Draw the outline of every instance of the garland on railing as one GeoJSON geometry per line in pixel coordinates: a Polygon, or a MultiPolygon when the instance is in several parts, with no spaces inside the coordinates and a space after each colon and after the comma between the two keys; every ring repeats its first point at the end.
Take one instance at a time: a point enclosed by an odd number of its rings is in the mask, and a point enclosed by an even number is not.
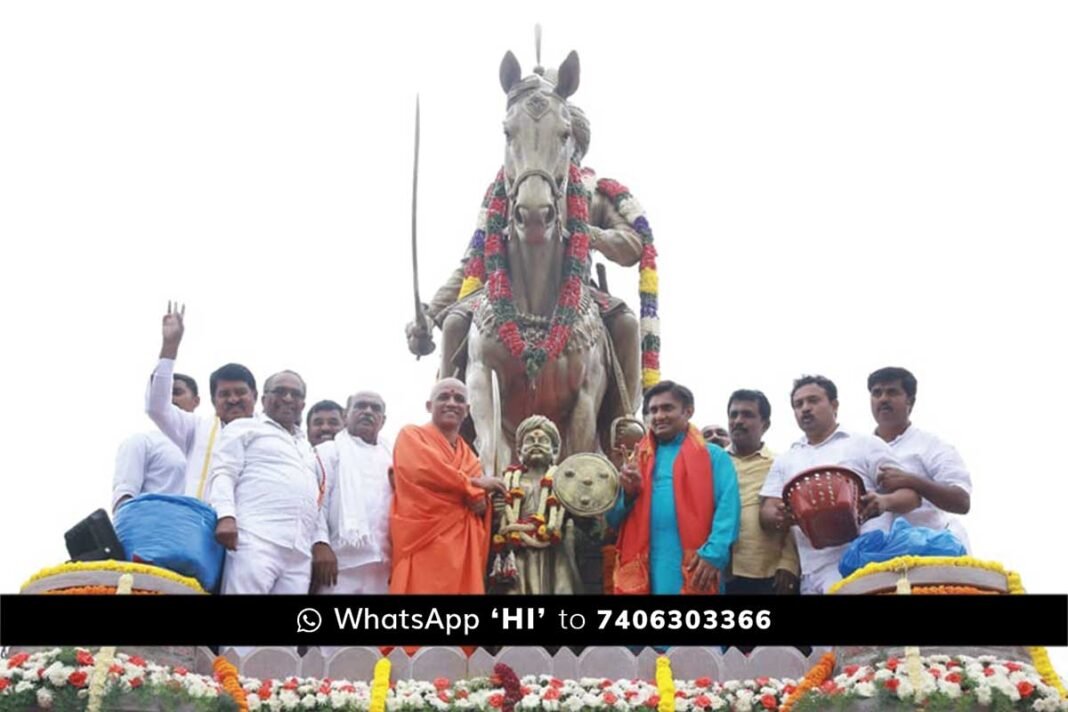
{"type": "Polygon", "coordinates": [[[823,655],[820,660],[805,676],[799,684],[790,694],[780,708],[780,712],[790,712],[797,703],[811,689],[818,688],[828,680],[833,672],[836,659],[834,652],[828,652],[823,655]]]}
{"type": "Polygon", "coordinates": [[[386,707],[386,701],[390,685],[391,664],[388,658],[383,657],[375,665],[371,693],[369,712],[384,712],[386,707]]]}
{"type": "Polygon", "coordinates": [[[665,656],[659,656],[656,661],[656,665],[655,678],[657,686],[659,698],[657,705],[658,712],[675,712],[675,689],[671,667],[669,658],[665,656]]]}
{"type": "Polygon", "coordinates": [[[213,660],[213,668],[215,677],[225,691],[235,702],[240,712],[248,712],[249,707],[246,694],[241,684],[236,667],[221,655],[213,660]]]}

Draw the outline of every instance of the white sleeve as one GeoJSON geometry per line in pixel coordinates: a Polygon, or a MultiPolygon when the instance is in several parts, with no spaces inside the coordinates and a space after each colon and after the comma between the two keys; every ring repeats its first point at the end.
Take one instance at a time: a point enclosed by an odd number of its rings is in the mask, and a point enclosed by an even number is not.
{"type": "Polygon", "coordinates": [[[928,462],[924,464],[928,466],[932,479],[939,484],[956,486],[971,494],[972,490],[972,484],[970,474],[957,450],[953,446],[938,440],[936,447],[931,449],[927,455],[928,462]]]}
{"type": "Polygon", "coordinates": [[[120,499],[127,496],[132,497],[138,496],[142,491],[148,456],[148,438],[142,434],[135,434],[123,441],[119,447],[116,458],[116,465],[113,480],[112,507],[113,511],[120,499]]]}
{"type": "Polygon", "coordinates": [[[222,430],[212,458],[212,465],[206,489],[205,499],[215,510],[219,518],[228,517],[236,517],[235,491],[238,478],[244,468],[246,443],[244,437],[244,430],[239,423],[234,423],[222,430]]]}
{"type": "Polygon", "coordinates": [[[786,474],[783,459],[777,457],[773,462],[759,494],[762,497],[782,498],[782,489],[786,482],[786,474]]]}
{"type": "Polygon", "coordinates": [[[182,410],[172,403],[174,359],[161,358],[151,376],[146,390],[145,409],[148,416],[167,437],[173,441],[187,458],[190,456],[195,438],[197,419],[195,415],[182,410]]]}

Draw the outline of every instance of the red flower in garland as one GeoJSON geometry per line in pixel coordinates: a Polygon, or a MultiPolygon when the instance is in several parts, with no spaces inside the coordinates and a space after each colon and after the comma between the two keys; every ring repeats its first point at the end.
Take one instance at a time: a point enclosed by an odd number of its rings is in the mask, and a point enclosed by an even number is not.
{"type": "Polygon", "coordinates": [[[706,688],[710,687],[712,680],[708,677],[701,677],[696,679],[694,683],[697,687],[706,688]]]}
{"type": "Polygon", "coordinates": [[[182,666],[174,667],[174,673],[179,676],[186,676],[188,673],[188,669],[182,666]]]}
{"type": "Polygon", "coordinates": [[[567,196],[566,206],[569,216],[573,217],[581,214],[588,209],[585,197],[582,195],[572,194],[567,196]]]}
{"type": "Polygon", "coordinates": [[[109,668],[108,673],[115,675],[120,675],[120,676],[124,673],[125,669],[121,664],[113,663],[109,668]]]}
{"type": "Polygon", "coordinates": [[[994,675],[995,675],[995,671],[991,668],[987,667],[989,668],[985,668],[983,672],[985,677],[990,677],[994,675]]]}
{"type": "Polygon", "coordinates": [[[78,665],[83,666],[94,665],[94,658],[88,651],[79,649],[76,653],[76,661],[78,665]]]}
{"type": "Polygon", "coordinates": [[[28,653],[18,653],[10,658],[7,665],[8,669],[11,669],[20,666],[27,661],[30,657],[28,653]]]}
{"type": "Polygon", "coordinates": [[[549,686],[543,695],[541,699],[548,700],[556,700],[561,696],[560,689],[556,687],[549,686]]]}
{"type": "Polygon", "coordinates": [[[67,680],[72,686],[80,688],[85,686],[87,681],[88,675],[83,671],[78,670],[73,672],[68,676],[67,680]]]}
{"type": "Polygon", "coordinates": [[[886,680],[884,684],[886,688],[892,692],[896,692],[900,684],[899,678],[894,677],[886,680]]]}
{"type": "Polygon", "coordinates": [[[0,678],[0,691],[2,691],[8,687],[9,683],[9,682],[8,678],[0,678]]]}
{"type": "Polygon", "coordinates": [[[1026,698],[1030,696],[1034,691],[1034,686],[1028,681],[1024,680],[1017,683],[1016,687],[1018,691],[1022,698],[1026,698]]]}
{"type": "Polygon", "coordinates": [[[287,682],[283,684],[282,688],[286,690],[296,690],[299,684],[296,678],[290,678],[287,682]]]}
{"type": "Polygon", "coordinates": [[[896,671],[897,668],[899,664],[898,658],[894,657],[889,657],[886,662],[886,668],[892,671],[896,671]]]}
{"type": "Polygon", "coordinates": [[[501,255],[503,251],[503,245],[501,235],[494,233],[487,236],[485,247],[485,255],[490,256],[494,256],[501,255]]]}
{"type": "Polygon", "coordinates": [[[142,658],[138,656],[134,655],[129,657],[129,663],[141,667],[146,667],[146,661],[142,658]]]}
{"type": "Polygon", "coordinates": [[[851,677],[859,670],[859,665],[855,664],[845,666],[843,670],[844,674],[851,677]]]}
{"type": "Polygon", "coordinates": [[[491,213],[496,213],[501,215],[505,215],[507,210],[507,201],[503,198],[495,197],[490,200],[488,207],[488,211],[491,213]]]}
{"type": "Polygon", "coordinates": [[[485,267],[484,260],[480,257],[471,257],[465,265],[464,275],[470,277],[478,277],[480,280],[485,278],[485,267]]]}
{"type": "Polygon", "coordinates": [[[834,692],[837,688],[836,683],[832,680],[825,680],[820,686],[820,691],[826,694],[830,694],[834,692]]]}
{"type": "Polygon", "coordinates": [[[270,680],[263,682],[257,692],[257,696],[262,700],[266,700],[270,698],[272,693],[272,688],[270,680]]]}
{"type": "Polygon", "coordinates": [[[493,693],[488,699],[488,703],[491,707],[498,708],[502,708],[504,701],[504,695],[500,693],[493,693]]]}
{"type": "Polygon", "coordinates": [[[774,695],[770,694],[766,694],[761,697],[761,703],[765,709],[770,710],[777,710],[779,706],[777,701],[774,695]]]}
{"type": "Polygon", "coordinates": [[[135,689],[141,687],[143,684],[143,679],[139,677],[135,677],[130,680],[129,681],[130,686],[135,689]]]}
{"type": "Polygon", "coordinates": [[[1022,670],[1022,666],[1018,663],[1009,661],[1005,663],[1005,667],[1011,672],[1016,672],[1022,670]]]}
{"type": "Polygon", "coordinates": [[[616,181],[611,179],[601,179],[598,183],[599,189],[612,200],[614,201],[621,195],[625,193],[629,193],[628,189],[616,181]]]}
{"type": "Polygon", "coordinates": [[[611,691],[607,691],[603,694],[602,698],[605,704],[610,706],[615,704],[618,701],[618,697],[611,691]]]}
{"type": "Polygon", "coordinates": [[[961,682],[962,678],[960,674],[955,672],[951,672],[944,677],[946,682],[958,684],[961,682]]]}
{"type": "Polygon", "coordinates": [[[660,701],[660,696],[655,694],[647,698],[644,705],[652,709],[657,709],[660,701]]]}

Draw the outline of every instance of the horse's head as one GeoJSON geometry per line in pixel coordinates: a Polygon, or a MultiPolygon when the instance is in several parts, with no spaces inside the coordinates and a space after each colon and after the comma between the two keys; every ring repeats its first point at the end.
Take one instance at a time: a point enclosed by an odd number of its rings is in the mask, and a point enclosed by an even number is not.
{"type": "Polygon", "coordinates": [[[575,145],[572,133],[572,120],[565,100],[577,89],[579,81],[579,60],[576,52],[571,52],[559,69],[555,86],[537,74],[522,79],[520,66],[514,55],[509,51],[502,60],[500,71],[501,84],[508,97],[507,113],[503,123],[506,142],[504,169],[508,192],[510,214],[518,239],[529,244],[541,244],[561,237],[562,213],[566,208],[566,197],[569,168],[575,145]]]}

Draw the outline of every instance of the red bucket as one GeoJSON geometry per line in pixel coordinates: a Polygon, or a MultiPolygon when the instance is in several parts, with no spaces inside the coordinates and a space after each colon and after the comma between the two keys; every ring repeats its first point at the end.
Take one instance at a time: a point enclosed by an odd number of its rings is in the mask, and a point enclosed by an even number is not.
{"type": "Polygon", "coordinates": [[[782,498],[797,523],[816,549],[821,549],[848,543],[860,534],[860,498],[865,492],[864,482],[858,474],[845,467],[827,465],[807,469],[794,477],[783,487],[782,498]]]}

